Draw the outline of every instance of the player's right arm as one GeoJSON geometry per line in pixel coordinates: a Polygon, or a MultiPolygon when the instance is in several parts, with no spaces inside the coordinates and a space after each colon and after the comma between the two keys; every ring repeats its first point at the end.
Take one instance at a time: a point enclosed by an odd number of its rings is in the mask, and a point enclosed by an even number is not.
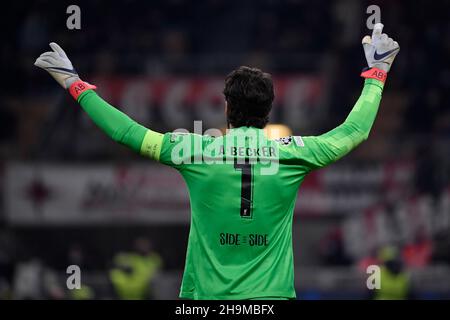
{"type": "Polygon", "coordinates": [[[68,90],[74,98],[97,126],[115,141],[129,147],[133,150],[153,159],[159,160],[161,149],[163,143],[164,135],[149,129],[139,124],[101,98],[94,90],[96,87],[80,79],[67,56],[61,47],[55,43],[51,43],[50,46],[54,51],[44,53],[36,60],[35,65],[49,72],[62,87],[68,90]]]}
{"type": "Polygon", "coordinates": [[[294,149],[293,151],[297,157],[307,163],[311,169],[320,168],[334,162],[347,154],[361,143],[368,138],[370,132],[376,117],[377,112],[381,101],[382,93],[387,74],[394,59],[399,50],[399,45],[385,34],[382,33],[383,24],[379,23],[374,26],[372,37],[368,36],[364,37],[362,42],[369,68],[360,75],[365,78],[363,90],[359,98],[346,119],[343,123],[334,129],[322,135],[302,138],[303,147],[294,149]]]}
{"type": "Polygon", "coordinates": [[[381,100],[384,83],[375,79],[365,79],[364,86],[362,92],[359,98],[346,119],[342,124],[327,133],[317,136],[310,136],[302,138],[304,145],[303,150],[299,150],[303,159],[307,160],[311,168],[321,168],[338,160],[347,154],[368,138],[371,129],[376,117],[381,100]]]}

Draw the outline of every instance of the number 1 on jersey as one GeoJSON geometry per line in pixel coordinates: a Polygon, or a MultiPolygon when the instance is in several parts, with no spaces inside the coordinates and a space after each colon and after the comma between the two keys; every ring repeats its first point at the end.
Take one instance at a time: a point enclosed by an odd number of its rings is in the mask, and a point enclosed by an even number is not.
{"type": "Polygon", "coordinates": [[[252,167],[247,158],[244,163],[238,163],[235,158],[234,169],[242,171],[241,178],[241,199],[240,216],[244,218],[252,218],[252,191],[253,186],[252,175],[252,167]]]}

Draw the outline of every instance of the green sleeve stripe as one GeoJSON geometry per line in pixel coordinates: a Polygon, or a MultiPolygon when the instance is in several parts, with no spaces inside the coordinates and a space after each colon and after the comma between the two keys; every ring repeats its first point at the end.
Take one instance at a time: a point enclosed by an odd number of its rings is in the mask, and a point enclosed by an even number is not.
{"type": "Polygon", "coordinates": [[[140,152],[143,155],[156,160],[159,161],[164,135],[160,133],[151,130],[147,130],[141,145],[140,152]]]}

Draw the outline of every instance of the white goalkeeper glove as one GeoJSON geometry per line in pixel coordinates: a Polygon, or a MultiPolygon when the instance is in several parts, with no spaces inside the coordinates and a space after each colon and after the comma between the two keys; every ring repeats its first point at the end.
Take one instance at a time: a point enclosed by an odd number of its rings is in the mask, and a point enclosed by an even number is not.
{"type": "Polygon", "coordinates": [[[370,68],[375,68],[380,69],[385,72],[389,72],[391,65],[394,60],[400,49],[399,44],[391,38],[384,33],[382,33],[383,28],[383,24],[379,23],[374,25],[372,36],[366,36],[362,39],[362,43],[364,50],[366,59],[370,68]]]}
{"type": "Polygon", "coordinates": [[[62,48],[56,43],[53,42],[49,44],[53,51],[46,52],[40,55],[35,61],[34,65],[43,69],[50,73],[51,76],[65,89],[69,89],[72,84],[78,80],[80,80],[78,75],[76,71],[73,67],[71,62],[62,48]]]}

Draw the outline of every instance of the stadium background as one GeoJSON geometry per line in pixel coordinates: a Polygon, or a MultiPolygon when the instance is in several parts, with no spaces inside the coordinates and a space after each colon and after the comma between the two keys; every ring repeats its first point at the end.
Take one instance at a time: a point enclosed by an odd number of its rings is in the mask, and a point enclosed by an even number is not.
{"type": "Polygon", "coordinates": [[[394,255],[403,262],[403,272],[411,276],[410,298],[450,298],[450,107],[450,1],[313,1],[291,0],[230,1],[222,0],[194,1],[172,0],[144,2],[128,0],[120,3],[94,1],[72,3],[60,1],[9,2],[2,10],[3,42],[1,47],[0,138],[0,298],[5,299],[120,298],[111,270],[133,274],[123,261],[134,257],[133,252],[153,252],[146,269],[156,271],[140,275],[150,289],[150,299],[169,299],[177,297],[185,255],[189,225],[189,207],[186,189],[175,171],[141,158],[106,138],[47,74],[33,66],[35,58],[54,40],[64,48],[83,79],[96,84],[101,95],[138,121],[155,130],[170,131],[179,128],[194,129],[194,120],[203,120],[203,130],[224,125],[221,91],[224,75],[241,64],[255,66],[274,74],[277,96],[271,122],[287,124],[296,135],[320,134],[338,125],[345,117],[356,100],[362,87],[359,72],[366,64],[360,42],[362,36],[369,33],[365,26],[367,5],[379,4],[386,32],[400,43],[401,51],[390,73],[378,118],[368,141],[343,160],[308,177],[299,192],[293,230],[297,297],[307,299],[347,298],[362,299],[371,297],[366,286],[366,266],[394,255]],[[76,294],[65,287],[67,265],[81,266],[83,284],[88,290],[76,294]],[[71,3],[81,7],[81,30],[68,30],[66,9],[71,3]]]}

